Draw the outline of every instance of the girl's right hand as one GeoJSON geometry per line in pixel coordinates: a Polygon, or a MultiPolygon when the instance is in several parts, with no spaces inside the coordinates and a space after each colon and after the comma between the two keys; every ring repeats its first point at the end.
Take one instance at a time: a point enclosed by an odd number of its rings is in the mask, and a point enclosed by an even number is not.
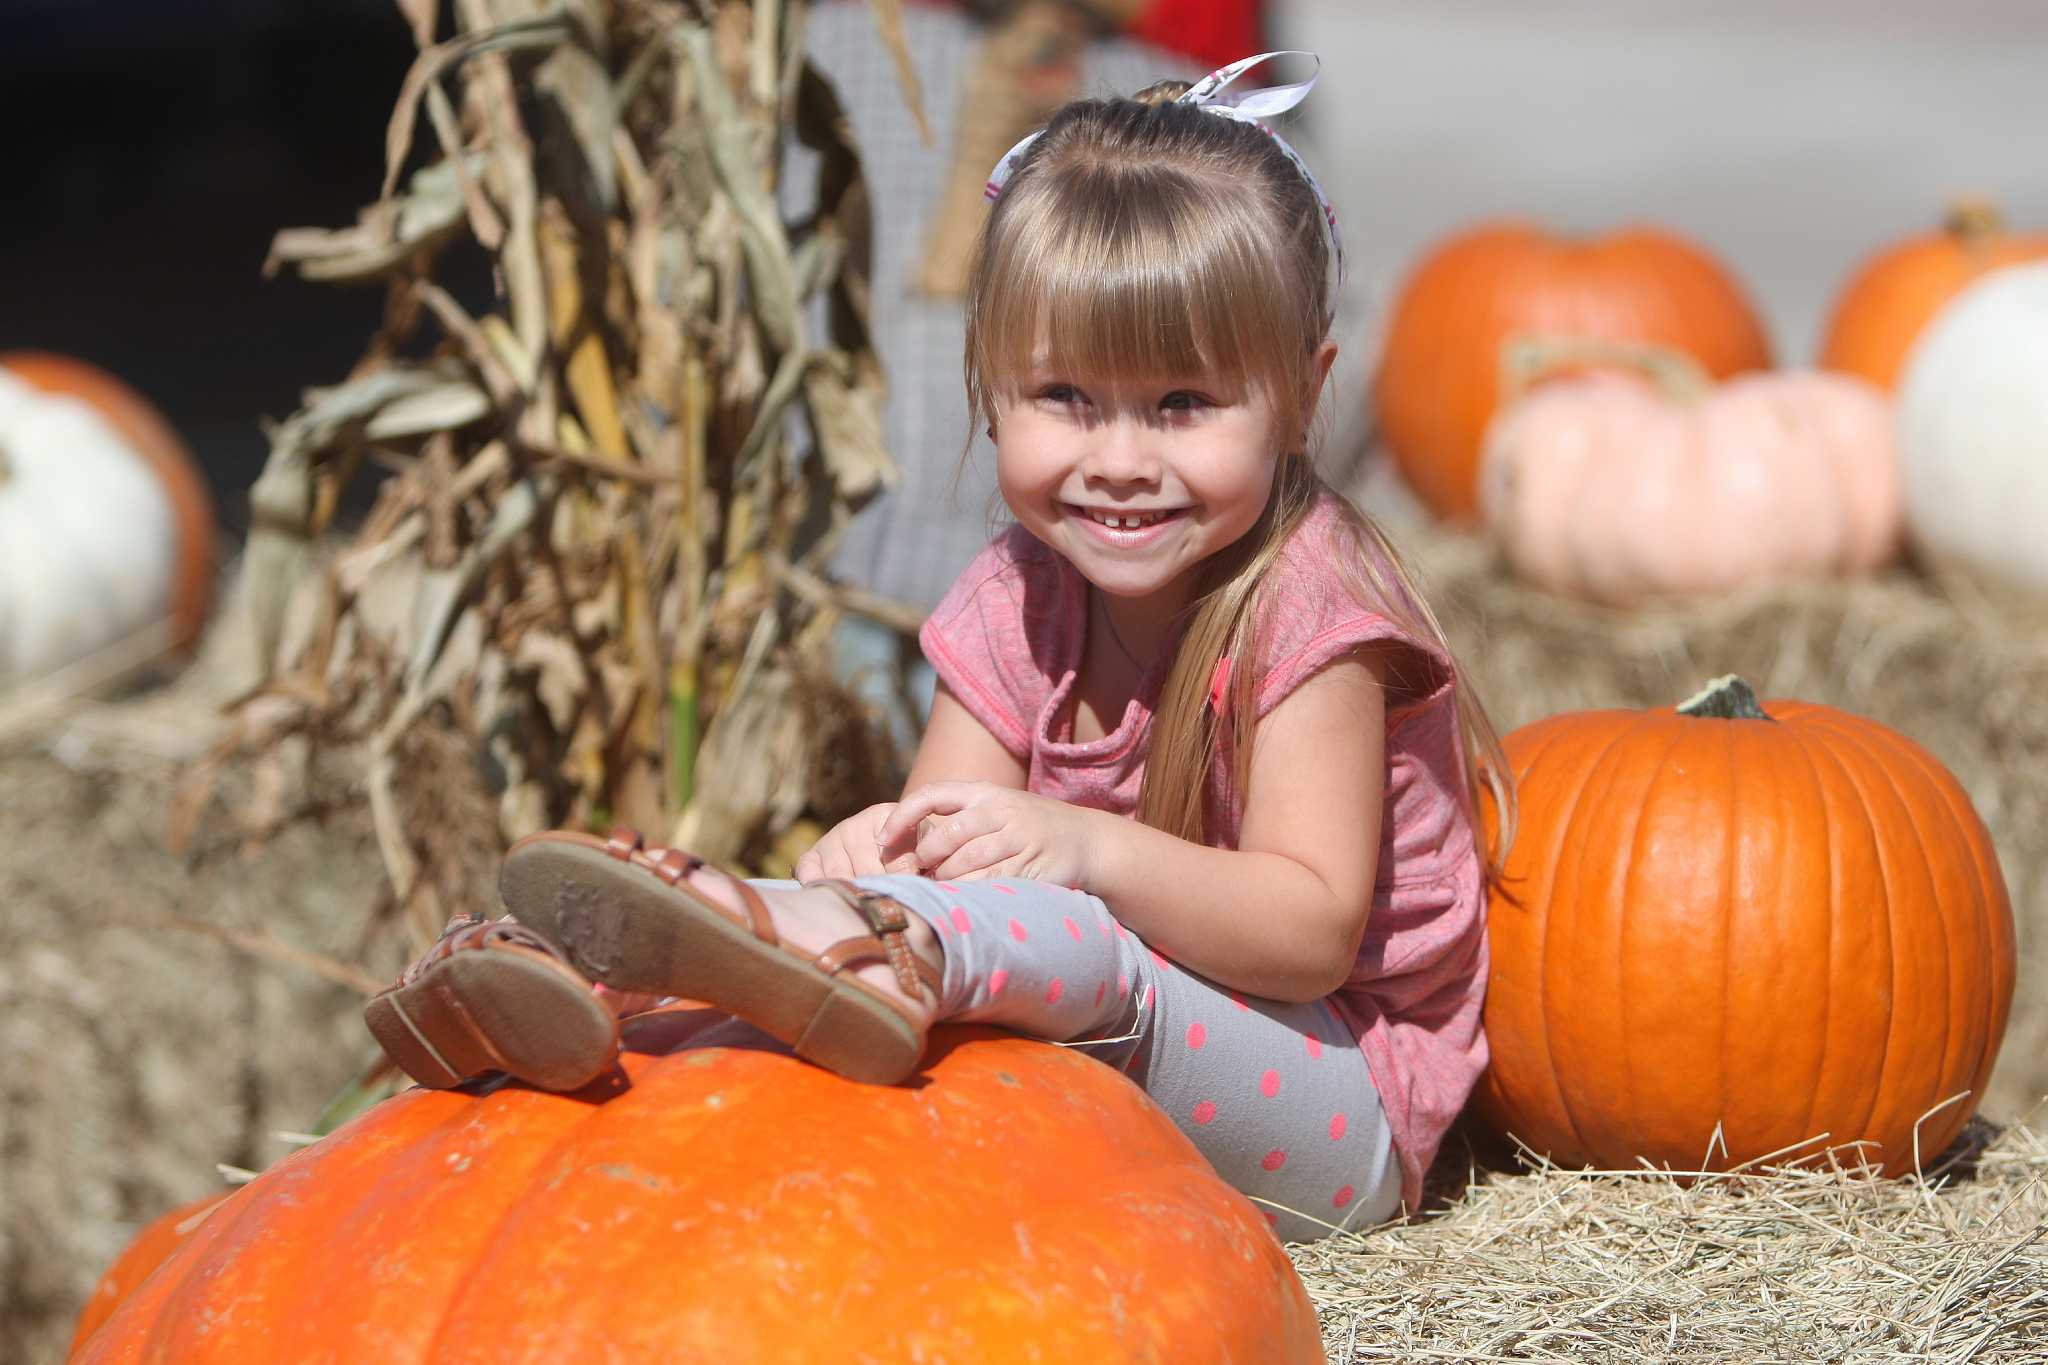
{"type": "Polygon", "coordinates": [[[899,849],[884,850],[877,845],[879,830],[896,807],[895,801],[875,804],[838,823],[795,863],[794,877],[801,881],[918,872],[914,839],[899,849]]]}

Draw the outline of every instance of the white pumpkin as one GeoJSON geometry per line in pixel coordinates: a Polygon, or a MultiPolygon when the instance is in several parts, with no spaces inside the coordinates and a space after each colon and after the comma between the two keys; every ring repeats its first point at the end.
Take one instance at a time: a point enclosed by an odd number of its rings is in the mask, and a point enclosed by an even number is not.
{"type": "Polygon", "coordinates": [[[1516,388],[1564,366],[1599,365],[1601,369],[1542,382],[1502,409],[1488,428],[1482,451],[1480,502],[1484,521],[1517,572],[1554,592],[1611,604],[1720,592],[1787,579],[1862,573],[1893,557],[1901,524],[1890,400],[1874,386],[1851,376],[1815,371],[1753,373],[1716,385],[1693,361],[1674,350],[1569,341],[1512,343],[1504,364],[1507,383],[1516,388]]]}
{"type": "Polygon", "coordinates": [[[155,627],[163,647],[188,644],[203,622],[211,587],[213,516],[203,481],[168,425],[134,392],[95,368],[59,357],[17,353],[0,357],[0,686],[40,676],[155,627]]]}
{"type": "Polygon", "coordinates": [[[1936,562],[1959,567],[1986,582],[2048,592],[2048,263],[2009,266],[1985,275],[1939,311],[1908,356],[1899,391],[1899,434],[1906,515],[1912,539],[1936,562]]]}

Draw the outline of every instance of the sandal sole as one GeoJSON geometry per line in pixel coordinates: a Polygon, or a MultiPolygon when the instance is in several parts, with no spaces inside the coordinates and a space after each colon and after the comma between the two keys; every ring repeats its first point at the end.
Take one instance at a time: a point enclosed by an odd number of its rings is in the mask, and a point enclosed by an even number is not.
{"type": "Polygon", "coordinates": [[[617,1019],[598,997],[535,954],[499,947],[462,952],[434,965],[414,981],[371,999],[364,1008],[365,1022],[387,1055],[421,1086],[449,1089],[486,1072],[505,1072],[544,1090],[563,1091],[580,1088],[613,1066],[618,1046],[617,1019]]]}
{"type": "Polygon", "coordinates": [[[557,944],[580,971],[612,987],[699,999],[731,1012],[793,1048],[797,1055],[850,1079],[875,1084],[897,1083],[916,1069],[926,1040],[894,1004],[861,981],[828,975],[813,965],[810,956],[756,939],[750,928],[681,886],[673,888],[643,867],[614,857],[595,841],[543,836],[514,847],[503,860],[500,895],[517,920],[557,944]]]}

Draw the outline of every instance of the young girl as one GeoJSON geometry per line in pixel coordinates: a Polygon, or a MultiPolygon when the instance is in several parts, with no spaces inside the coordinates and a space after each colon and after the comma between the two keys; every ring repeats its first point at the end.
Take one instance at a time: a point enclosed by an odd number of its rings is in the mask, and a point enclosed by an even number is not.
{"type": "Polygon", "coordinates": [[[710,1001],[841,1074],[885,1084],[910,1075],[934,1021],[978,1021],[1081,1047],[1146,1088],[1230,1182],[1265,1205],[1292,1239],[1377,1222],[1418,1203],[1423,1173],[1483,1065],[1483,859],[1473,820],[1480,784],[1505,772],[1494,737],[1434,620],[1371,525],[1315,475],[1305,449],[1329,366],[1336,219],[1305,166],[1253,118],[1292,106],[1312,84],[1226,96],[1255,57],[1196,83],[1068,106],[997,166],[971,286],[965,379],[996,445],[1001,493],[1016,521],[960,577],[921,634],[941,685],[903,797],[843,821],[798,863],[799,882],[741,882],[630,835],[539,834],[508,853],[501,888],[515,920],[460,925],[368,1010],[373,1030],[412,1076],[438,1086],[493,1068],[566,1089],[611,1064],[617,1022],[587,983],[710,1001]]]}

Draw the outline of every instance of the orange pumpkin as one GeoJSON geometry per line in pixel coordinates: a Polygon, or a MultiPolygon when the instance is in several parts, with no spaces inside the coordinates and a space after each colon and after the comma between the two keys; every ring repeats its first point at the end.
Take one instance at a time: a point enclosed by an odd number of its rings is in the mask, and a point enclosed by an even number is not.
{"type": "Polygon", "coordinates": [[[1375,383],[1375,401],[1383,435],[1408,483],[1434,514],[1467,523],[1477,514],[1477,479],[1483,433],[1502,399],[1500,367],[1503,344],[1512,336],[1534,333],[1664,345],[1689,354],[1715,378],[1771,365],[1770,349],[1762,323],[1738,281],[1705,250],[1683,238],[1654,228],[1636,228],[1589,240],[1560,237],[1528,223],[1510,222],[1479,226],[1440,245],[1423,260],[1397,294],[1375,383]]]}
{"type": "MultiPolygon", "coordinates": [[[[109,599],[120,597],[170,618],[172,647],[189,646],[204,625],[213,589],[216,524],[210,494],[192,456],[165,418],[133,388],[89,363],[53,354],[21,351],[0,353],[0,383],[16,381],[44,399],[73,399],[83,403],[98,423],[34,425],[21,412],[18,431],[0,430],[0,486],[16,475],[37,479],[24,515],[51,528],[83,522],[95,526],[109,542],[99,560],[74,536],[61,535],[37,567],[42,581],[17,586],[61,603],[67,595],[94,601],[94,611],[107,616],[109,599]],[[125,468],[138,463],[160,506],[167,538],[160,547],[121,524],[104,488],[89,480],[116,466],[125,468]],[[153,556],[147,565],[105,560],[104,554],[141,554],[147,549],[153,556]],[[52,431],[59,443],[53,448],[14,446],[15,441],[39,442],[52,431]],[[139,585],[126,582],[139,573],[152,581],[139,585]]],[[[115,611],[96,627],[79,624],[81,648],[95,648],[111,642],[104,635],[145,624],[115,611]]],[[[38,656],[26,662],[48,666],[65,660],[38,656]]],[[[0,674],[8,673],[7,656],[0,651],[0,674]]]]}
{"type": "Polygon", "coordinates": [[[172,1209],[146,1225],[100,1277],[81,1311],[68,1354],[75,1356],[84,1343],[113,1312],[166,1259],[179,1248],[208,1215],[231,1192],[224,1190],[172,1209]]]}
{"type": "Polygon", "coordinates": [[[1822,340],[1821,366],[1857,374],[1888,390],[1895,389],[1911,347],[1941,307],[1984,273],[2008,265],[2048,257],[2048,233],[2009,233],[1996,206],[1968,200],[1952,208],[1940,230],[1912,237],[1883,249],[1860,265],[1839,294],[1822,340]]]}
{"type": "Polygon", "coordinates": [[[571,1096],[507,1085],[485,1093],[409,1090],[281,1162],[233,1195],[87,1342],[79,1361],[243,1362],[324,1359],[460,1362],[839,1360],[1321,1362],[1317,1317],[1287,1257],[1253,1204],[1222,1183],[1174,1124],[1123,1076],[1078,1052],[983,1029],[940,1029],[918,1085],[862,1086],[780,1054],[713,1047],[667,1051],[700,1011],[666,1011],[628,1021],[623,1074],[571,1096]]]}
{"type": "Polygon", "coordinates": [[[1885,727],[1826,706],[1782,700],[1760,707],[1745,684],[1725,678],[1677,709],[1560,714],[1518,730],[1505,740],[1520,792],[1520,825],[1490,911],[1491,976],[1484,1014],[1492,1061],[1474,1097],[1488,1121],[1563,1164],[1723,1169],[1826,1136],[1798,1154],[1853,1142],[1892,1175],[1932,1161],[1976,1109],[2002,1040],[2015,980],[2014,922],[1994,847],[1961,786],[1925,749],[1885,727]]]}

